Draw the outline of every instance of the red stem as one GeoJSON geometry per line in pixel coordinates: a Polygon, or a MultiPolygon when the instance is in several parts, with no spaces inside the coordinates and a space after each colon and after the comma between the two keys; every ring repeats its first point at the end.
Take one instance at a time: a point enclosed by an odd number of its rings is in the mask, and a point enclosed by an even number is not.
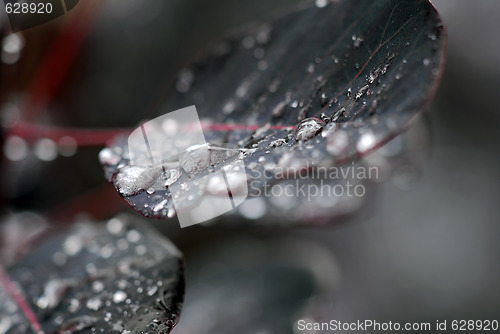
{"type": "Polygon", "coordinates": [[[28,304],[26,300],[19,289],[16,285],[0,265],[0,283],[6,291],[13,299],[19,307],[30,323],[33,330],[38,334],[44,334],[43,330],[34,313],[28,304]]]}
{"type": "MultiPolygon", "coordinates": [[[[105,146],[110,144],[115,137],[122,135],[129,135],[133,130],[124,128],[108,129],[92,129],[48,126],[44,126],[23,122],[19,122],[8,130],[7,135],[20,137],[31,143],[35,142],[42,138],[47,138],[56,142],[65,137],[70,137],[74,139],[79,147],[86,147],[105,146]]],[[[264,126],[257,125],[206,123],[202,123],[203,130],[218,131],[224,131],[243,130],[254,131],[264,126]]],[[[284,129],[291,130],[295,129],[295,126],[279,125],[269,126],[269,129],[278,130],[284,129]]]]}
{"type": "Polygon", "coordinates": [[[100,1],[86,1],[81,3],[74,10],[74,16],[69,19],[53,42],[45,56],[40,67],[36,74],[32,83],[28,90],[29,99],[22,108],[24,112],[23,116],[25,120],[31,121],[35,120],[38,115],[45,110],[46,106],[52,99],[59,89],[61,85],[76,57],[90,28],[95,12],[100,1]]]}
{"type": "Polygon", "coordinates": [[[100,146],[104,146],[110,143],[116,136],[129,134],[131,129],[96,129],[74,128],[70,128],[50,126],[43,126],[22,122],[18,122],[17,124],[8,130],[8,136],[18,136],[31,143],[43,138],[47,138],[57,142],[64,137],[72,137],[77,143],[78,147],[100,146]]]}

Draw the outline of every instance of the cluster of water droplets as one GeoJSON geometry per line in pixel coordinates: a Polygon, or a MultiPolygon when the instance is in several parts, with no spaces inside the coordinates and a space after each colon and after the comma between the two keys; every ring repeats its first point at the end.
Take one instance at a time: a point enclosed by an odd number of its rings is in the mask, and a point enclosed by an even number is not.
{"type": "MultiPolygon", "coordinates": [[[[106,172],[107,179],[113,183],[120,194],[126,199],[138,210],[147,216],[158,217],[173,217],[179,209],[187,209],[196,204],[199,198],[205,194],[217,193],[220,186],[215,180],[215,173],[224,166],[230,170],[236,168],[237,163],[256,150],[255,149],[241,148],[235,145],[218,145],[209,143],[189,145],[190,135],[189,131],[184,131],[183,137],[178,135],[181,130],[180,125],[168,118],[161,126],[151,127],[148,132],[149,150],[131,150],[125,140],[117,140],[114,145],[101,151],[99,156],[106,172]],[[188,147],[185,149],[177,149],[177,147],[188,147]],[[161,144],[168,141],[169,145],[161,144]],[[130,159],[133,154],[134,160],[130,159]]],[[[234,181],[233,174],[244,175],[244,170],[237,173],[227,174],[234,181]]],[[[243,177],[241,183],[247,180],[243,177]]]]}
{"type": "MultiPolygon", "coordinates": [[[[37,256],[37,264],[26,268],[22,262],[11,270],[11,277],[18,279],[22,289],[38,296],[34,300],[34,311],[39,319],[44,319],[41,324],[46,331],[69,334],[78,333],[88,328],[97,333],[131,333],[132,329],[138,330],[142,328],[145,332],[153,328],[171,328],[177,320],[176,308],[180,305],[170,304],[170,300],[165,297],[167,292],[172,296],[182,293],[179,289],[182,279],[180,253],[169,241],[159,239],[146,229],[132,226],[127,223],[128,217],[117,217],[108,221],[105,228],[87,224],[82,225],[72,230],[70,234],[59,242],[59,248],[52,255],[42,248],[37,256]]],[[[5,327],[3,333],[15,333],[8,330],[7,323],[12,327],[19,311],[7,296],[3,307],[8,307],[14,315],[7,320],[0,318],[0,325],[5,327]]],[[[47,250],[54,250],[52,245],[47,250]]],[[[5,292],[0,288],[0,295],[5,292]]]]}

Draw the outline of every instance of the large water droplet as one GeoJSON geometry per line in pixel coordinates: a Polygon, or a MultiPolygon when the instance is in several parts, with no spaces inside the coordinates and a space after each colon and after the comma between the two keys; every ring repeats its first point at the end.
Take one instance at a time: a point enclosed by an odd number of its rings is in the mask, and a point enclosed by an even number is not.
{"type": "Polygon", "coordinates": [[[120,170],[116,177],[115,183],[118,190],[122,195],[126,196],[130,196],[141,192],[148,188],[155,183],[160,176],[162,172],[161,167],[149,167],[149,168],[137,166],[129,166],[131,167],[126,167],[120,170]]]}
{"type": "Polygon", "coordinates": [[[162,175],[162,177],[164,181],[164,186],[168,187],[169,186],[176,182],[181,176],[182,175],[182,171],[181,170],[177,168],[178,169],[173,169],[165,171],[162,175]]]}
{"type": "Polygon", "coordinates": [[[305,119],[297,125],[295,132],[295,139],[300,142],[306,141],[314,137],[325,126],[325,122],[318,118],[309,118],[305,119]]]}
{"type": "Polygon", "coordinates": [[[190,147],[180,156],[179,161],[180,165],[186,172],[192,176],[206,169],[211,165],[214,165],[223,161],[240,153],[240,150],[236,149],[222,147],[210,144],[203,144],[201,145],[195,145],[190,147]]]}

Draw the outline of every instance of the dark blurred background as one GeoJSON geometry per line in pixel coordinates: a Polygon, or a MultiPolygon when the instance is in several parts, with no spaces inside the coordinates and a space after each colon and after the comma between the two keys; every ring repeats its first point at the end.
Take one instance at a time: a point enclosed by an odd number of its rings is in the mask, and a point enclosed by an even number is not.
{"type": "MultiPolygon", "coordinates": [[[[187,257],[187,266],[197,258],[199,246],[226,238],[249,236],[265,240],[280,236],[289,236],[322,245],[333,260],[340,280],[327,319],[352,320],[433,321],[448,319],[495,319],[500,307],[500,242],[499,171],[500,167],[497,94],[500,83],[498,16],[500,5],[498,1],[434,0],[448,30],[448,54],[446,68],[440,89],[426,117],[432,143],[430,157],[411,182],[400,182],[396,169],[392,178],[377,186],[377,196],[370,204],[369,214],[357,215],[340,224],[310,228],[256,230],[251,228],[198,227],[180,230],[176,221],[153,222],[155,226],[172,238],[187,257]]],[[[295,2],[290,0],[239,2],[226,0],[208,1],[162,1],[106,0],[95,7],[88,33],[54,99],[39,112],[40,124],[94,128],[131,127],[154,112],[163,92],[183,66],[196,54],[230,28],[255,20],[265,20],[295,2]]],[[[52,145],[41,145],[38,150],[29,149],[21,159],[4,150],[1,169],[1,213],[5,215],[26,210],[51,213],[68,200],[87,194],[86,200],[71,206],[71,213],[79,212],[79,204],[98,206],[103,210],[89,210],[97,218],[105,218],[118,210],[133,212],[123,204],[108,184],[103,186],[103,173],[97,158],[99,148],[82,148],[67,157],[54,154],[52,145]],[[90,199],[99,193],[99,205],[90,199]],[[105,195],[95,189],[104,189],[105,195]]],[[[2,58],[2,116],[4,123],[19,116],[16,105],[28,88],[44,55],[61,27],[78,14],[78,6],[72,13],[39,27],[21,33],[8,44],[5,29],[2,58]]]]}

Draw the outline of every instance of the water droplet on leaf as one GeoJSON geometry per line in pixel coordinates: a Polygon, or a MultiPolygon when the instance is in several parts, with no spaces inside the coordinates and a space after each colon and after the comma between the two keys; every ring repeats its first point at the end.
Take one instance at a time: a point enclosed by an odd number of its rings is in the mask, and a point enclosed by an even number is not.
{"type": "Polygon", "coordinates": [[[300,142],[306,141],[314,137],[325,126],[325,122],[318,118],[309,118],[305,119],[297,125],[295,132],[295,139],[300,142]]]}
{"type": "Polygon", "coordinates": [[[115,180],[115,184],[119,192],[124,196],[129,196],[140,193],[149,187],[156,182],[157,178],[161,175],[162,171],[161,167],[149,167],[149,168],[138,166],[129,166],[121,169],[118,173],[115,180]]]}

